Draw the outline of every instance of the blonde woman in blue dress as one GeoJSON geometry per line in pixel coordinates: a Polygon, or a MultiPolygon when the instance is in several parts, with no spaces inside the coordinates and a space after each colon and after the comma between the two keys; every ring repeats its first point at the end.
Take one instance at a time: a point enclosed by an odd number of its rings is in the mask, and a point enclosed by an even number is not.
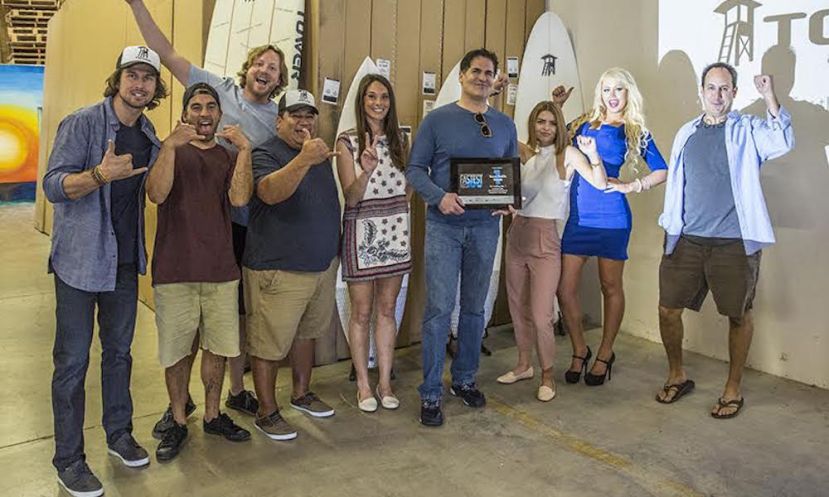
{"type": "Polygon", "coordinates": [[[623,288],[623,273],[632,225],[632,216],[626,195],[646,191],[664,182],[667,176],[667,166],[645,124],[642,96],[632,75],[623,68],[610,68],[601,76],[595,90],[593,109],[576,121],[571,128],[577,140],[580,136],[593,137],[606,169],[609,186],[604,192],[575,176],[570,192],[570,214],[562,238],[563,267],[558,297],[573,348],[572,363],[565,375],[567,383],[577,383],[584,371],[586,385],[597,386],[610,379],[615,357],[613,346],[624,315],[625,299],[623,288]],[[588,361],[593,355],[584,338],[579,291],[582,268],[589,258],[595,256],[598,260],[599,276],[603,298],[603,328],[602,339],[592,366],[588,372],[588,361]],[[620,170],[625,163],[637,170],[646,164],[652,172],[631,182],[619,181],[620,170]]]}

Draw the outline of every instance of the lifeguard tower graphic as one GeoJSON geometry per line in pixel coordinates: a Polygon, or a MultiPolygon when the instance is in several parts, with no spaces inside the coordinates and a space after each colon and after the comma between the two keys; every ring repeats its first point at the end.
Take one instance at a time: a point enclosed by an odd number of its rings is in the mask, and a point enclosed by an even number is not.
{"type": "Polygon", "coordinates": [[[556,61],[558,57],[551,54],[547,54],[541,57],[544,64],[542,70],[542,76],[550,76],[556,74],[556,61]]]}
{"type": "Polygon", "coordinates": [[[726,0],[715,9],[716,13],[724,14],[725,24],[718,60],[738,66],[742,57],[746,55],[749,61],[753,61],[754,47],[754,10],[762,4],[752,0],[726,0]]]}

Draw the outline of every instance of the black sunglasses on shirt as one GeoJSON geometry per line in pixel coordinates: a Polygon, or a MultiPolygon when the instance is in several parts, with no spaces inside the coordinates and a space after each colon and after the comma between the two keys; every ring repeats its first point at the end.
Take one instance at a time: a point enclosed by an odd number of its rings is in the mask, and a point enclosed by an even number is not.
{"type": "Polygon", "coordinates": [[[493,136],[492,131],[487,122],[483,114],[479,112],[474,115],[474,118],[477,124],[479,124],[481,133],[483,137],[489,138],[493,136]]]}

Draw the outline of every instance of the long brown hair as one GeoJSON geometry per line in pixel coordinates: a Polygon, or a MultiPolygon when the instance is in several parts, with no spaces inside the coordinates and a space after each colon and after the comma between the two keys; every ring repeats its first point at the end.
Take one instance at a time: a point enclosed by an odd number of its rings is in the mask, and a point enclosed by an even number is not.
{"type": "Polygon", "coordinates": [[[371,136],[371,131],[366,114],[364,101],[369,85],[374,82],[378,82],[386,88],[389,93],[389,108],[382,125],[391,156],[393,166],[401,171],[405,169],[408,152],[408,140],[400,131],[397,115],[395,95],[391,84],[388,79],[379,74],[368,74],[362,78],[359,85],[355,103],[357,137],[359,146],[357,156],[359,157],[366,148],[365,135],[368,131],[371,136]]]}
{"type": "Polygon", "coordinates": [[[269,95],[269,99],[273,99],[288,85],[288,71],[285,59],[285,55],[281,49],[272,45],[264,45],[251,49],[248,53],[247,58],[237,75],[239,78],[239,85],[243,90],[246,85],[247,73],[249,69],[258,57],[268,51],[273,51],[280,57],[280,74],[278,84],[269,95]]]}
{"type": "Polygon", "coordinates": [[[561,109],[558,105],[551,101],[541,101],[531,111],[528,118],[528,137],[527,146],[534,151],[538,148],[538,142],[535,129],[535,124],[541,112],[547,111],[553,114],[556,121],[556,133],[554,141],[555,149],[557,153],[563,152],[568,144],[568,134],[566,128],[566,123],[561,109]]]}
{"type": "MultiPolygon", "coordinates": [[[[106,80],[106,87],[104,93],[104,97],[111,97],[115,95],[119,92],[121,75],[126,68],[117,68],[106,80]]],[[[159,73],[156,72],[156,88],[152,99],[146,106],[147,110],[151,110],[159,106],[161,100],[167,96],[167,89],[165,84],[159,73]]]]}

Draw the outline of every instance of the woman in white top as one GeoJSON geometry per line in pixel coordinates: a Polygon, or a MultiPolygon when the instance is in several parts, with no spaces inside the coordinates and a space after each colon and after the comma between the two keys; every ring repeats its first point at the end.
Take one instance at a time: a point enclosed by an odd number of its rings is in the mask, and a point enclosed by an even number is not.
{"type": "Polygon", "coordinates": [[[578,137],[578,146],[581,152],[568,144],[568,136],[563,126],[565,122],[560,107],[551,101],[543,101],[535,106],[528,118],[528,144],[520,144],[521,160],[521,190],[524,197],[522,209],[516,212],[508,231],[506,249],[506,283],[510,313],[512,318],[518,351],[518,362],[514,368],[498,378],[498,383],[509,384],[534,377],[531,361],[532,348],[535,343],[542,371],[541,384],[537,393],[538,400],[549,401],[555,397],[555,383],[553,378],[554,338],[554,304],[561,268],[560,241],[556,224],[566,220],[571,177],[577,172],[588,182],[600,190],[606,188],[606,174],[592,137],[578,137]]]}

